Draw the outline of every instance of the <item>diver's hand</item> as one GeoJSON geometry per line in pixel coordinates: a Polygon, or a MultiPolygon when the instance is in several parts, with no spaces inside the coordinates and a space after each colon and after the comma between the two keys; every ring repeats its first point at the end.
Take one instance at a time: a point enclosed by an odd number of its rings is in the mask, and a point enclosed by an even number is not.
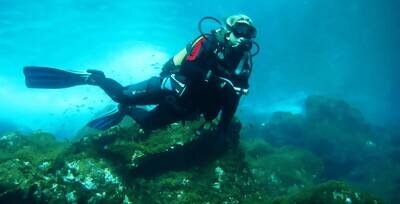
{"type": "Polygon", "coordinates": [[[98,85],[100,82],[105,80],[106,78],[104,72],[103,72],[99,70],[90,69],[86,71],[89,73],[90,73],[90,74],[86,81],[89,85],[98,85]]]}
{"type": "Polygon", "coordinates": [[[217,127],[217,123],[216,125],[215,121],[207,121],[205,122],[196,130],[195,134],[198,136],[207,135],[205,134],[210,134],[215,131],[216,131],[217,127]]]}

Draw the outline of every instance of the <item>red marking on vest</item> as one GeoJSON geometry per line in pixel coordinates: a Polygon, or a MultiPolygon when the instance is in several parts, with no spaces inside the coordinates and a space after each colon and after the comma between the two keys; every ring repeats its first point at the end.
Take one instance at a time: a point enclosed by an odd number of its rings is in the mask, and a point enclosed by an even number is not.
{"type": "Polygon", "coordinates": [[[203,43],[205,40],[205,38],[203,38],[197,42],[194,46],[191,53],[187,58],[188,61],[192,61],[196,59],[199,54],[201,48],[203,43]]]}

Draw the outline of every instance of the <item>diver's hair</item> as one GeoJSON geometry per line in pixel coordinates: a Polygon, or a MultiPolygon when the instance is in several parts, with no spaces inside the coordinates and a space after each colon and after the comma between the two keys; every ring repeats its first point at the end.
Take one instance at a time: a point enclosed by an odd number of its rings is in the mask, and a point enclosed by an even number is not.
{"type": "Polygon", "coordinates": [[[248,16],[244,14],[235,14],[237,15],[232,15],[226,18],[225,21],[225,25],[226,27],[230,27],[234,25],[235,23],[239,21],[243,21],[247,22],[250,26],[254,27],[252,19],[248,16]]]}

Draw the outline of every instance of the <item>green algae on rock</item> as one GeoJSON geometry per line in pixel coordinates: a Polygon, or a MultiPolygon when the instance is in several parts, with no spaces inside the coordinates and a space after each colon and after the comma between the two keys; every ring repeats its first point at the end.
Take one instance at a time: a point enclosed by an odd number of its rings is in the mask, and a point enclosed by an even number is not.
{"type": "Polygon", "coordinates": [[[184,124],[175,124],[145,136],[135,124],[128,127],[117,126],[106,131],[83,135],[78,138],[72,143],[62,143],[49,140],[53,136],[46,134],[35,135],[46,139],[35,142],[30,142],[20,134],[4,137],[0,142],[4,147],[4,156],[0,164],[0,202],[73,203],[272,203],[276,196],[300,193],[316,184],[322,168],[319,160],[306,151],[286,147],[274,148],[266,142],[242,140],[243,145],[238,145],[241,124],[237,121],[233,122],[228,132],[228,137],[221,141],[212,129],[203,131],[201,136],[194,133],[203,125],[203,121],[194,121],[184,124]],[[18,154],[13,154],[25,146],[30,150],[31,155],[17,158],[18,154]],[[16,144],[19,148],[15,148],[9,144],[16,144]],[[10,168],[13,172],[7,172],[10,168]]]}
{"type": "Polygon", "coordinates": [[[305,106],[305,114],[295,114],[284,112],[275,112],[271,118],[271,121],[259,130],[264,132],[264,138],[270,143],[275,146],[290,145],[307,149],[320,156],[326,166],[325,171],[326,176],[333,178],[338,178],[347,174],[354,168],[353,164],[362,163],[373,151],[376,138],[371,129],[364,120],[360,112],[342,100],[321,96],[310,96],[306,99],[305,106]]]}
{"type": "Polygon", "coordinates": [[[302,189],[310,187],[316,184],[320,181],[320,177],[323,171],[323,165],[322,161],[310,152],[306,150],[290,147],[273,148],[271,145],[260,139],[242,139],[242,145],[246,153],[246,161],[251,172],[255,180],[255,184],[265,191],[268,195],[277,196],[301,191],[302,189]]]}
{"type": "MultiPolygon", "coordinates": [[[[1,201],[27,202],[28,201],[57,203],[61,202],[74,203],[87,202],[91,203],[104,202],[123,202],[128,203],[132,200],[139,201],[155,189],[160,190],[152,186],[148,186],[149,191],[141,191],[136,189],[146,189],[147,182],[140,182],[144,179],[157,178],[157,175],[165,176],[173,170],[188,171],[196,166],[206,166],[210,163],[215,162],[228,148],[228,143],[234,144],[239,136],[240,124],[233,125],[230,133],[231,139],[222,143],[216,143],[217,136],[211,131],[205,131],[205,135],[199,136],[193,133],[204,121],[194,121],[185,125],[177,124],[155,132],[146,138],[135,125],[128,128],[115,127],[107,131],[81,137],[72,144],[62,143],[63,151],[58,151],[58,143],[53,143],[48,139],[40,139],[45,136],[36,134],[31,136],[39,137],[37,141],[29,141],[26,137],[16,134],[3,137],[1,143],[11,153],[3,152],[10,157],[4,157],[1,164],[3,172],[1,182],[2,189],[0,196],[1,201]],[[21,159],[15,158],[15,152],[20,152],[23,148],[31,150],[29,155],[22,154],[21,159]],[[16,170],[11,174],[5,173],[11,166],[16,170]],[[18,148],[14,148],[14,144],[18,145],[18,148]],[[36,149],[40,152],[31,152],[36,149]]],[[[219,162],[219,166],[203,172],[202,178],[210,178],[208,188],[216,190],[217,182],[221,189],[227,189],[233,185],[222,188],[228,180],[223,179],[228,173],[221,168],[228,168],[223,166],[226,162],[219,162]],[[218,173],[218,178],[208,176],[212,174],[218,173]]],[[[179,191],[177,196],[187,201],[192,200],[191,196],[195,196],[194,192],[179,191]]],[[[197,179],[192,171],[192,176],[180,180],[185,186],[197,179]]],[[[160,183],[172,184],[164,181],[156,180],[160,183]]],[[[175,179],[168,177],[166,181],[175,179]]],[[[233,161],[228,163],[235,166],[233,161]]],[[[225,195],[226,199],[233,199],[225,195]]],[[[243,164],[239,162],[241,169],[243,164]]],[[[237,195],[236,200],[241,196],[237,195]]],[[[211,199],[212,195],[206,198],[211,199]]]]}
{"type": "MultiPolygon", "coordinates": [[[[128,128],[114,127],[106,131],[91,135],[82,136],[65,154],[60,157],[62,160],[66,157],[79,154],[90,155],[94,157],[100,156],[113,164],[120,171],[132,177],[132,175],[141,176],[156,174],[163,171],[176,168],[181,169],[200,162],[213,158],[226,148],[224,144],[217,141],[218,138],[213,131],[205,131],[206,134],[199,135],[195,134],[196,130],[203,125],[204,121],[192,121],[185,124],[175,123],[163,129],[154,131],[151,135],[144,135],[138,126],[134,125],[128,128]]],[[[237,141],[239,137],[240,123],[236,122],[232,126],[229,136],[231,142],[237,141]]]]}
{"type": "Polygon", "coordinates": [[[343,203],[348,204],[377,204],[384,203],[382,200],[369,193],[357,190],[342,182],[334,181],[330,181],[325,183],[324,183],[305,190],[292,195],[281,197],[274,200],[273,204],[281,204],[304,203],[314,203],[335,204],[339,204],[343,203]]]}
{"type": "Polygon", "coordinates": [[[50,169],[53,164],[54,160],[61,152],[65,150],[68,145],[66,142],[57,141],[51,134],[40,132],[35,132],[30,135],[26,135],[18,133],[9,133],[3,134],[0,138],[0,155],[2,155],[0,162],[0,200],[17,201],[32,198],[41,194],[37,189],[41,184],[51,182],[53,176],[50,172],[50,169]]]}

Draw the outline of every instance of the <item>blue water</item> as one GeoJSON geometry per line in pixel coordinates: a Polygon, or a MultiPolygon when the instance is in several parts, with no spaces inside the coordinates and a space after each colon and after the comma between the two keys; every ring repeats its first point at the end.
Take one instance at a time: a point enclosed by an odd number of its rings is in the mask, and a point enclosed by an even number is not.
{"type": "Polygon", "coordinates": [[[246,1],[242,0],[222,1],[200,1],[156,0],[150,1],[58,0],[28,1],[16,0],[0,0],[0,131],[9,129],[50,131],[62,137],[72,136],[96,113],[112,102],[98,87],[83,86],[59,90],[27,89],[24,84],[22,70],[23,65],[38,65],[80,70],[91,68],[101,69],[109,76],[125,84],[135,83],[159,73],[161,65],[198,35],[197,22],[202,16],[214,16],[221,19],[232,14],[244,13],[253,18],[258,30],[257,42],[261,45],[262,50],[254,60],[254,69],[251,79],[250,95],[242,99],[238,113],[243,119],[250,120],[266,116],[277,110],[301,112],[303,100],[310,94],[320,94],[344,99],[362,111],[368,121],[376,125],[398,124],[400,120],[399,107],[400,98],[398,94],[400,54],[400,14],[398,1],[358,0],[345,1],[295,0],[246,1]]]}

